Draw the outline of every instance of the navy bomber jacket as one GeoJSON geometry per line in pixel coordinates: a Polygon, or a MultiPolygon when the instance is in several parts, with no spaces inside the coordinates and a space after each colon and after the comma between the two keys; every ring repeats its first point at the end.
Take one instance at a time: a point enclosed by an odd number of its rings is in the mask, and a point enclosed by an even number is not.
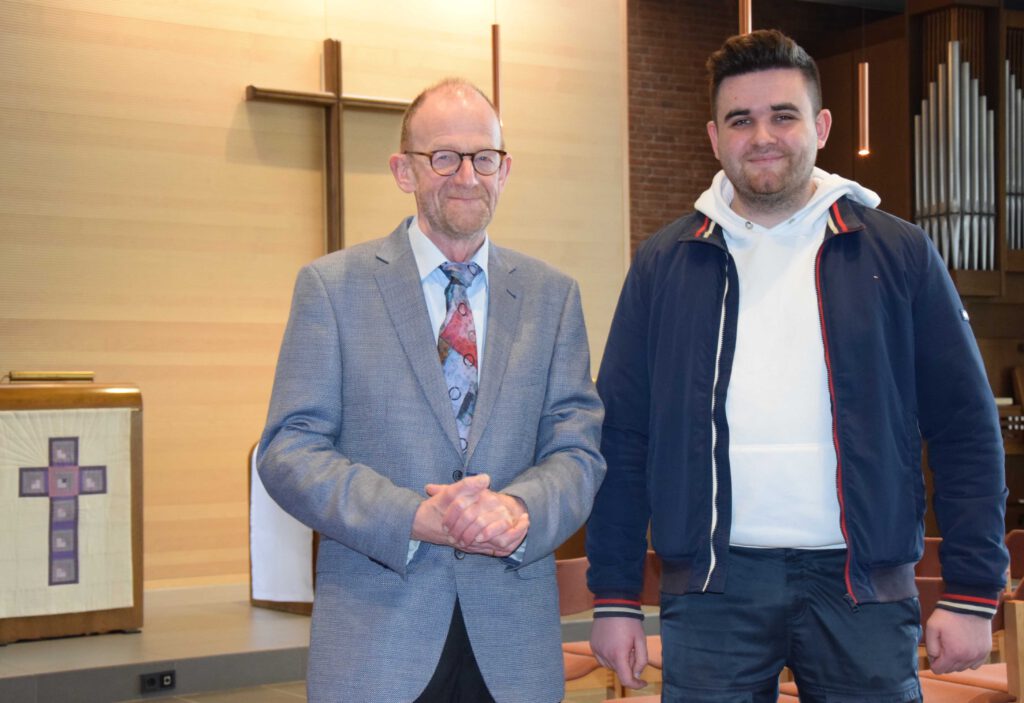
{"type": "MultiPolygon", "coordinates": [[[[1006,492],[1003,448],[995,404],[966,313],[939,255],[921,228],[843,197],[830,207],[828,229],[815,261],[815,277],[832,408],[841,526],[847,545],[844,588],[850,604],[891,601],[916,595],[913,567],[922,555],[925,495],[921,461],[921,437],[928,441],[928,461],[934,475],[934,510],[943,539],[940,555],[946,590],[938,607],[992,617],[1009,559],[1003,541],[1006,492]]],[[[642,245],[623,286],[600,369],[597,387],[606,409],[601,447],[609,467],[587,528],[588,582],[596,597],[595,616],[641,616],[638,608],[649,523],[653,548],[663,560],[662,590],[669,593],[723,592],[731,517],[729,434],[725,406],[735,344],[739,286],[720,226],[697,211],[667,226],[642,245]]]]}

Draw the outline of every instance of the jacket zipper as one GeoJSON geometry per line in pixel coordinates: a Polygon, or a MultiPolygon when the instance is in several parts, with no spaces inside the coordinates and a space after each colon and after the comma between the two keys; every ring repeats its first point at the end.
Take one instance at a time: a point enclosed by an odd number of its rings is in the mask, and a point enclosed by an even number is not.
{"type": "Polygon", "coordinates": [[[853,591],[851,576],[851,560],[852,550],[846,522],[846,513],[842,485],[842,460],[838,435],[838,422],[836,408],[836,398],[827,333],[824,317],[823,296],[821,285],[821,259],[824,248],[828,240],[826,239],[819,248],[815,261],[815,286],[817,298],[819,319],[826,367],[827,382],[831,404],[832,426],[832,437],[837,460],[836,473],[836,487],[840,513],[840,526],[842,534],[846,543],[847,551],[844,569],[844,579],[847,592],[847,598],[854,607],[859,603],[853,591]]]}
{"type": "Polygon", "coordinates": [[[717,564],[714,541],[718,520],[718,510],[717,506],[718,492],[718,469],[716,457],[718,441],[718,437],[715,416],[722,350],[723,349],[726,314],[726,308],[729,285],[729,275],[728,253],[724,268],[725,282],[721,306],[719,332],[715,360],[715,368],[711,400],[711,427],[712,449],[711,459],[712,485],[711,520],[709,538],[710,557],[708,571],[702,590],[706,592],[709,586],[711,578],[717,564]]]}

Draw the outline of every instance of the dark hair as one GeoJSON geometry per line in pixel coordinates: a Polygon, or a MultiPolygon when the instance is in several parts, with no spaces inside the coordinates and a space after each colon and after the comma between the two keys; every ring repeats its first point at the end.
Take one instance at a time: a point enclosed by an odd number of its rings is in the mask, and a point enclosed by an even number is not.
{"type": "MultiPolygon", "coordinates": [[[[400,144],[400,149],[404,151],[411,148],[410,124],[413,117],[427,97],[435,92],[464,90],[474,92],[485,100],[497,117],[497,111],[491,99],[477,86],[465,79],[454,77],[448,77],[425,89],[418,95],[414,99],[404,113],[401,129],[400,144]]],[[[499,147],[504,148],[502,143],[499,147]]]]}
{"type": "Polygon", "coordinates": [[[706,63],[708,74],[712,120],[717,116],[717,97],[722,82],[729,77],[778,68],[790,68],[800,70],[807,84],[812,107],[816,114],[821,108],[820,77],[816,63],[797,43],[780,31],[773,30],[757,30],[746,34],[733,36],[726,40],[722,47],[710,55],[706,63]]]}

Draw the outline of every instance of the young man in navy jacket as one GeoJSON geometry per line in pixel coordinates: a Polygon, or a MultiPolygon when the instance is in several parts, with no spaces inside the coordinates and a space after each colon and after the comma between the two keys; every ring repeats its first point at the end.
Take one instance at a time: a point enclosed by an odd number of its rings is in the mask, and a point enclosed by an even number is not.
{"type": "Polygon", "coordinates": [[[664,563],[661,616],[665,702],[775,701],[781,667],[791,667],[804,701],[917,701],[921,695],[915,667],[920,618],[913,569],[922,554],[925,499],[920,459],[922,437],[928,442],[946,592],[926,626],[926,647],[936,673],[980,666],[991,648],[990,623],[1009,561],[1003,543],[1006,490],[998,416],[968,319],[943,263],[922,229],[875,209],[879,196],[858,184],[814,167],[816,152],[826,144],[832,117],[822,108],[817,68],[806,52],[778,31],[759,31],[729,39],[708,61],[713,119],[707,131],[722,169],[690,214],[669,225],[642,246],[624,284],[597,383],[606,408],[602,446],[609,468],[588,526],[589,584],[597,599],[592,644],[598,658],[634,688],[647,661],[639,599],[648,531],[664,563]]]}

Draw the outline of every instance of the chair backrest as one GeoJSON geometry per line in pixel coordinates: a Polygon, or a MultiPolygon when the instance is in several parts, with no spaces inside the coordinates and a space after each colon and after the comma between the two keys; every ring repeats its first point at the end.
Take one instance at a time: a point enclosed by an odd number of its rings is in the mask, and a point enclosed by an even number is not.
{"type": "Polygon", "coordinates": [[[941,577],[941,569],[939,557],[939,548],[942,541],[940,537],[924,537],[924,551],[921,559],[915,566],[915,575],[919,577],[941,577]]]}
{"type": "Polygon", "coordinates": [[[1008,594],[1004,591],[1001,591],[998,596],[998,601],[995,613],[991,621],[993,634],[1005,629],[1005,606],[1008,594]]]}
{"type": "MultiPolygon", "coordinates": [[[[1013,599],[1006,602],[1005,615],[1006,632],[1005,637],[1005,653],[1004,658],[1007,664],[1007,680],[1009,693],[1015,696],[1019,702],[1024,694],[1024,671],[1021,666],[1024,655],[1024,647],[1022,647],[1022,638],[1024,638],[1024,601],[1013,599]]],[[[1018,587],[1018,591],[1022,590],[1018,587]]]]}
{"type": "Polygon", "coordinates": [[[1011,531],[1006,535],[1005,542],[1010,555],[1010,574],[1012,579],[1024,579],[1024,529],[1016,529],[1011,531]]]}
{"type": "Polygon", "coordinates": [[[586,581],[586,575],[589,563],[586,557],[573,558],[556,560],[556,576],[559,594],[559,610],[561,616],[576,614],[593,608],[594,603],[593,594],[589,591],[586,581]]]}

